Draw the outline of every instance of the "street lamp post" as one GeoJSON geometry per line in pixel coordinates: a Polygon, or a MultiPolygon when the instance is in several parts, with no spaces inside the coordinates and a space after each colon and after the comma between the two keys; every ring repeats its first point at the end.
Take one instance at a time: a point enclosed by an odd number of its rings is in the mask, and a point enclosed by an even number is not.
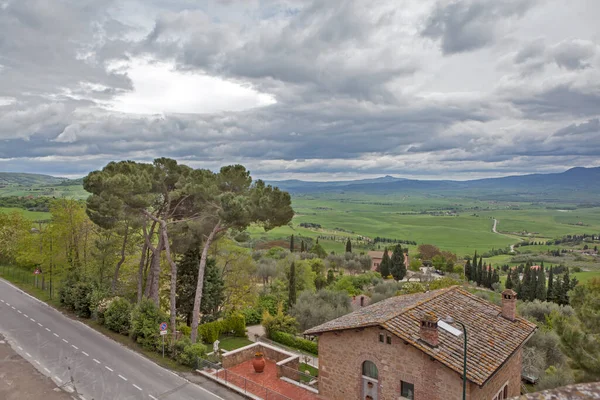
{"type": "Polygon", "coordinates": [[[466,383],[467,361],[467,330],[465,325],[462,322],[456,321],[451,317],[449,316],[444,319],[437,322],[439,327],[457,337],[463,335],[464,350],[463,361],[463,400],[466,400],[466,383]],[[450,325],[455,322],[462,327],[462,332],[450,325]]]}

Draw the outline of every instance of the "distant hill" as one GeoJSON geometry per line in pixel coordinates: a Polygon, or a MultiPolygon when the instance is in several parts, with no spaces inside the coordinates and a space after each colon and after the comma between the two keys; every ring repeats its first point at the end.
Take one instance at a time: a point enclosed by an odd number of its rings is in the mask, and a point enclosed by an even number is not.
{"type": "Polygon", "coordinates": [[[21,173],[0,172],[0,186],[9,185],[20,185],[24,186],[41,185],[53,185],[60,184],[66,181],[70,181],[66,178],[62,178],[46,175],[39,174],[21,173]]]}
{"type": "Polygon", "coordinates": [[[417,180],[396,178],[389,176],[373,179],[337,182],[314,182],[294,180],[290,181],[274,181],[268,182],[294,194],[337,193],[362,193],[388,195],[401,194],[412,194],[477,198],[482,199],[512,201],[533,201],[556,202],[565,201],[581,203],[600,203],[600,167],[592,168],[576,167],[561,173],[524,175],[463,181],[441,180],[417,180]]]}

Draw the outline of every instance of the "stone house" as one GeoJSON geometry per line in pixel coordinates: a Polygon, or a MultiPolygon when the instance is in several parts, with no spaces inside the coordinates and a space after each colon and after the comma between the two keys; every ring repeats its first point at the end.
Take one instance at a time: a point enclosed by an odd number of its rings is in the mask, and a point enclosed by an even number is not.
{"type": "MultiPolygon", "coordinates": [[[[503,400],[520,394],[522,358],[522,347],[537,328],[534,324],[516,315],[516,292],[506,289],[502,294],[502,307],[496,306],[456,286],[431,292],[392,297],[305,331],[305,335],[319,336],[319,394],[323,399],[340,400],[360,399],[377,400],[406,399],[429,400],[447,400],[462,399],[463,335],[456,336],[439,327],[440,318],[451,317],[467,327],[467,378],[466,397],[471,400],[503,400]]],[[[461,329],[456,322],[453,327],[461,329]]]]}
{"type": "Polygon", "coordinates": [[[351,305],[352,310],[356,310],[363,307],[370,305],[371,301],[370,297],[364,294],[362,294],[358,295],[352,296],[351,305]]]}
{"type": "MultiPolygon", "coordinates": [[[[366,254],[371,258],[371,269],[372,271],[376,271],[380,264],[382,260],[384,252],[382,251],[370,251],[366,254]]],[[[404,263],[408,270],[409,262],[409,258],[408,253],[404,252],[404,263]]],[[[391,258],[392,252],[389,248],[388,250],[388,254],[391,258]]]]}

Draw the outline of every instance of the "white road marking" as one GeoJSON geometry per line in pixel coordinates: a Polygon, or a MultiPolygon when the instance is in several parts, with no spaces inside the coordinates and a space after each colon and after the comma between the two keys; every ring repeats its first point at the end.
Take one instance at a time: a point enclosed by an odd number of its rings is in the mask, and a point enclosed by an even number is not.
{"type": "Polygon", "coordinates": [[[142,391],[142,390],[143,389],[138,386],[134,384],[133,385],[134,387],[139,390],[142,391]]]}
{"type": "Polygon", "coordinates": [[[29,318],[27,314],[23,314],[24,317],[29,318]]]}
{"type": "Polygon", "coordinates": [[[22,350],[24,349],[20,346],[18,346],[19,350],[23,351],[22,350]]]}
{"type": "Polygon", "coordinates": [[[60,383],[62,383],[62,381],[59,377],[55,376],[55,379],[60,383]]]}
{"type": "Polygon", "coordinates": [[[18,313],[22,314],[22,313],[19,309],[18,311],[17,309],[18,313]]]}
{"type": "Polygon", "coordinates": [[[151,395],[149,395],[150,398],[154,400],[159,400],[157,398],[151,395]]]}
{"type": "Polygon", "coordinates": [[[86,399],[83,395],[79,395],[79,398],[82,400],[86,400],[86,399]]]}
{"type": "Polygon", "coordinates": [[[7,304],[6,302],[7,306],[10,306],[10,303],[7,302],[7,304]]]}
{"type": "Polygon", "coordinates": [[[96,360],[98,359],[94,359],[92,360],[98,364],[100,364],[100,361],[96,360]]]}
{"type": "Polygon", "coordinates": [[[39,365],[41,365],[41,363],[37,360],[33,360],[39,365]]]}
{"type": "Polygon", "coordinates": [[[14,310],[15,310],[17,309],[13,306],[10,307],[14,310]]]}
{"type": "Polygon", "coordinates": [[[35,319],[31,318],[30,319],[32,322],[36,322],[35,319]]]}
{"type": "Polygon", "coordinates": [[[105,366],[106,369],[112,372],[114,372],[114,370],[107,366],[105,366]]]}
{"type": "Polygon", "coordinates": [[[49,373],[51,373],[51,372],[48,368],[44,368],[45,371],[49,373]]]}
{"type": "Polygon", "coordinates": [[[25,354],[29,357],[31,358],[32,356],[28,353],[26,352],[25,354]]]}
{"type": "Polygon", "coordinates": [[[0,300],[3,304],[5,301],[1,299],[0,300]]]}
{"type": "Polygon", "coordinates": [[[126,380],[128,379],[123,376],[119,374],[118,376],[125,381],[128,381],[126,380]]]}
{"type": "Polygon", "coordinates": [[[79,350],[79,348],[77,346],[73,345],[71,345],[74,349],[79,350]]]}
{"type": "Polygon", "coordinates": [[[84,354],[84,355],[89,357],[89,354],[83,351],[82,350],[82,354],[84,354]]]}
{"type": "Polygon", "coordinates": [[[52,331],[48,328],[44,328],[49,332],[50,332],[52,331]]]}
{"type": "Polygon", "coordinates": [[[53,332],[54,336],[59,337],[59,335],[55,333],[54,334],[53,332]]]}
{"type": "Polygon", "coordinates": [[[37,324],[41,327],[43,327],[43,325],[42,324],[38,322],[37,324]]]}
{"type": "Polygon", "coordinates": [[[62,341],[66,343],[70,343],[65,339],[63,337],[62,341]]]}

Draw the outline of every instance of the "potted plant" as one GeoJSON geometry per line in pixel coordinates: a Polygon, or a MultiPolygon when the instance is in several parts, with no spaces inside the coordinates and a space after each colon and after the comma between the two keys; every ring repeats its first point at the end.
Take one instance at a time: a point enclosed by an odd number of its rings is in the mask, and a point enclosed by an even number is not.
{"type": "Polygon", "coordinates": [[[264,356],[262,352],[259,351],[255,353],[255,357],[252,362],[253,367],[256,373],[262,373],[264,370],[266,363],[264,356]]]}

